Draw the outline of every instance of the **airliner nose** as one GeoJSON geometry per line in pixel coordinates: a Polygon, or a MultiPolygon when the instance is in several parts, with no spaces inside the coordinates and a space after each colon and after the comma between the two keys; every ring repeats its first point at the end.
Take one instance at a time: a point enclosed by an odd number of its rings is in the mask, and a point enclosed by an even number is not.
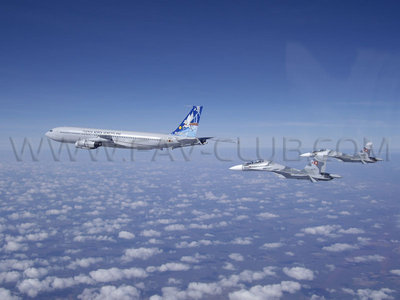
{"type": "Polygon", "coordinates": [[[46,137],[51,138],[51,134],[53,130],[50,130],[46,132],[45,135],[46,137]]]}
{"type": "Polygon", "coordinates": [[[230,170],[241,171],[243,170],[243,166],[241,165],[237,165],[233,166],[229,168],[230,170]]]}

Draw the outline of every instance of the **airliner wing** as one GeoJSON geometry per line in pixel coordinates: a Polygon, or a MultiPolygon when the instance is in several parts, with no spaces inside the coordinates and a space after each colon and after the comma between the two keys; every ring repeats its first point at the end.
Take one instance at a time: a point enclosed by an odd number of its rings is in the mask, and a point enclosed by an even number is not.
{"type": "Polygon", "coordinates": [[[95,142],[103,142],[109,140],[104,138],[104,137],[99,136],[97,137],[83,138],[82,140],[92,141],[95,142]]]}
{"type": "Polygon", "coordinates": [[[114,141],[113,137],[110,135],[99,135],[100,138],[105,139],[109,141],[114,141]]]}
{"type": "Polygon", "coordinates": [[[99,135],[99,138],[103,140],[103,141],[105,140],[114,143],[116,145],[124,147],[132,147],[132,142],[128,142],[114,137],[110,135],[99,135]]]}
{"type": "Polygon", "coordinates": [[[132,142],[128,142],[117,140],[113,140],[113,143],[120,146],[125,147],[132,147],[133,143],[132,142]]]}

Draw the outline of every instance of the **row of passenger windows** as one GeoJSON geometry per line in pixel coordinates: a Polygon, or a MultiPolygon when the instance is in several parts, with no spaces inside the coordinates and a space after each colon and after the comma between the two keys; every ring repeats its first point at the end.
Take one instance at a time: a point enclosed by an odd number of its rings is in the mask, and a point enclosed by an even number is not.
{"type": "Polygon", "coordinates": [[[134,137],[118,136],[111,136],[113,137],[127,139],[132,139],[137,140],[135,139],[146,140],[151,140],[158,141],[161,139],[155,138],[150,138],[138,137],[134,137]]]}
{"type": "MultiPolygon", "coordinates": [[[[116,138],[128,139],[139,140],[150,140],[159,141],[162,139],[158,138],[152,138],[136,137],[118,136],[111,135],[111,137],[116,138]]],[[[76,134],[90,136],[98,137],[99,135],[89,133],[71,132],[66,132],[60,131],[60,133],[67,134],[76,134]]]]}

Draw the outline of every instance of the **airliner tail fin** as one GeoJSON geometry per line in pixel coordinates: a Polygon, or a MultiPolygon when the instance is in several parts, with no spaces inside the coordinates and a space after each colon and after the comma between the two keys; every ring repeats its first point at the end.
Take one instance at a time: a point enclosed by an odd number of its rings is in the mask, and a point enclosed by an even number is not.
{"type": "Polygon", "coordinates": [[[203,106],[193,106],[192,110],[191,110],[185,118],[178,127],[178,128],[173,131],[172,134],[177,136],[188,137],[195,137],[197,132],[199,122],[203,106]]]}

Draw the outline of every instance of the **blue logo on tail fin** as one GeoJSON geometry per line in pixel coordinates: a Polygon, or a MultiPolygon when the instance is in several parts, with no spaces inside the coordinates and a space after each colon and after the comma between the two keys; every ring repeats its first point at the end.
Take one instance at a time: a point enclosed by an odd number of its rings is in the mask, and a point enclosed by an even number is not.
{"type": "Polygon", "coordinates": [[[203,107],[201,106],[193,106],[192,110],[189,113],[175,131],[172,132],[173,135],[181,136],[186,137],[195,137],[197,132],[198,125],[200,121],[201,112],[203,107]]]}

